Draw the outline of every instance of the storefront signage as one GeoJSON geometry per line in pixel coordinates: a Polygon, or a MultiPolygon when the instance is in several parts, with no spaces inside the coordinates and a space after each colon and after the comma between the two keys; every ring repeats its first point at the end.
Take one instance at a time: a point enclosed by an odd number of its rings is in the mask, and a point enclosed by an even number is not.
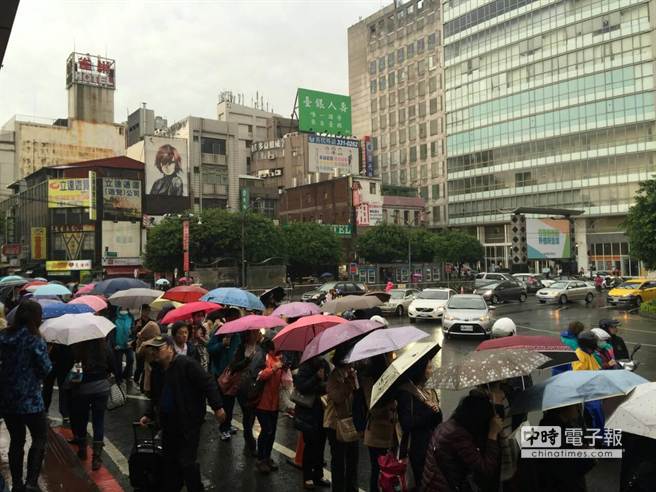
{"type": "Polygon", "coordinates": [[[327,224],[327,226],[331,228],[336,235],[340,237],[350,237],[352,234],[352,228],[351,224],[327,224]]]}
{"type": "Polygon", "coordinates": [[[108,256],[102,259],[102,266],[138,266],[142,264],[142,259],[139,257],[130,257],[132,258],[124,257],[114,257],[108,256]]]}
{"type": "Polygon", "coordinates": [[[67,271],[90,270],[92,267],[92,260],[72,260],[68,261],[46,261],[46,271],[67,271]]]}
{"type": "Polygon", "coordinates": [[[46,227],[31,227],[31,256],[32,260],[45,260],[47,256],[47,231],[46,227]]]}
{"type": "Polygon", "coordinates": [[[90,199],[89,183],[89,179],[83,178],[76,178],[74,179],[48,179],[48,208],[77,207],[88,207],[90,199]]]}

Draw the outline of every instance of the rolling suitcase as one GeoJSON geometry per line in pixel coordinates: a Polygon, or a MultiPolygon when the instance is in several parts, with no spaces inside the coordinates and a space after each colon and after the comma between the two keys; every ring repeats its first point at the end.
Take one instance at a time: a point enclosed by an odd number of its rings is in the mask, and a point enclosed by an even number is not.
{"type": "Polygon", "coordinates": [[[139,422],[133,423],[134,445],[129,458],[129,477],[131,486],[137,491],[144,492],[155,492],[160,490],[159,482],[162,469],[162,449],[161,440],[156,437],[155,427],[149,426],[145,429],[142,429],[139,422]],[[140,438],[139,435],[143,433],[148,433],[148,438],[140,438]]]}

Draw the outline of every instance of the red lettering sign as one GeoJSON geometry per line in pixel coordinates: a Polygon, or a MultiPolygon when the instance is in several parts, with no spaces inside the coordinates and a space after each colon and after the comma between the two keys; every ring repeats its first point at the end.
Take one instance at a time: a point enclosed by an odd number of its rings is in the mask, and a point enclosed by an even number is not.
{"type": "Polygon", "coordinates": [[[90,58],[88,57],[80,57],[78,60],[78,64],[80,69],[87,70],[91,70],[93,69],[93,65],[90,58]]]}

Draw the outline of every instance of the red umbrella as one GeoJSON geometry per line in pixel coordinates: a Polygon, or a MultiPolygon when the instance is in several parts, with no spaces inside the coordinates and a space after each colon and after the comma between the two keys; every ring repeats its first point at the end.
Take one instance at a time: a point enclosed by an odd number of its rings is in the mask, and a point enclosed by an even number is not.
{"type": "Polygon", "coordinates": [[[509,348],[516,349],[524,349],[539,352],[552,359],[539,367],[543,369],[565,364],[578,360],[576,353],[568,346],[561,342],[558,338],[550,336],[536,336],[518,335],[488,340],[484,341],[477,346],[476,351],[480,351],[509,348]]]}
{"type": "Polygon", "coordinates": [[[224,324],[217,330],[216,335],[227,335],[246,331],[264,329],[270,329],[285,326],[286,322],[280,318],[275,316],[251,315],[247,315],[224,324]]]}
{"type": "Polygon", "coordinates": [[[198,301],[201,297],[207,293],[208,291],[198,286],[191,286],[181,285],[170,289],[164,293],[161,297],[166,299],[183,303],[186,303],[198,301]]]}
{"type": "Polygon", "coordinates": [[[273,339],[277,351],[287,350],[290,351],[303,351],[310,341],[317,335],[326,329],[341,323],[347,322],[346,320],[338,316],[317,314],[300,318],[295,322],[288,325],[276,335],[273,339]]]}
{"type": "Polygon", "coordinates": [[[162,318],[161,323],[165,325],[179,321],[187,320],[191,319],[194,313],[201,312],[205,314],[222,308],[221,305],[214,303],[199,301],[197,302],[190,302],[170,311],[162,318]]]}
{"type": "Polygon", "coordinates": [[[339,324],[329,328],[320,333],[308,344],[303,353],[300,364],[312,358],[326,353],[340,345],[346,342],[377,329],[383,328],[385,326],[373,320],[355,320],[339,324]]]}

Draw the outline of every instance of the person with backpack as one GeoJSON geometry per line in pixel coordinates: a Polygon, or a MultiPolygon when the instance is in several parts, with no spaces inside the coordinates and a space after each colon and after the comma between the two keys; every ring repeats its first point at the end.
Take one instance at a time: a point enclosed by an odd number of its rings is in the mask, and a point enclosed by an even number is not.
{"type": "Polygon", "coordinates": [[[121,374],[121,379],[127,382],[131,381],[133,372],[134,358],[134,352],[132,348],[132,342],[134,318],[130,312],[126,309],[120,308],[114,322],[116,327],[110,336],[117,369],[121,374]],[[122,371],[122,367],[124,357],[126,363],[125,367],[122,371]]]}

